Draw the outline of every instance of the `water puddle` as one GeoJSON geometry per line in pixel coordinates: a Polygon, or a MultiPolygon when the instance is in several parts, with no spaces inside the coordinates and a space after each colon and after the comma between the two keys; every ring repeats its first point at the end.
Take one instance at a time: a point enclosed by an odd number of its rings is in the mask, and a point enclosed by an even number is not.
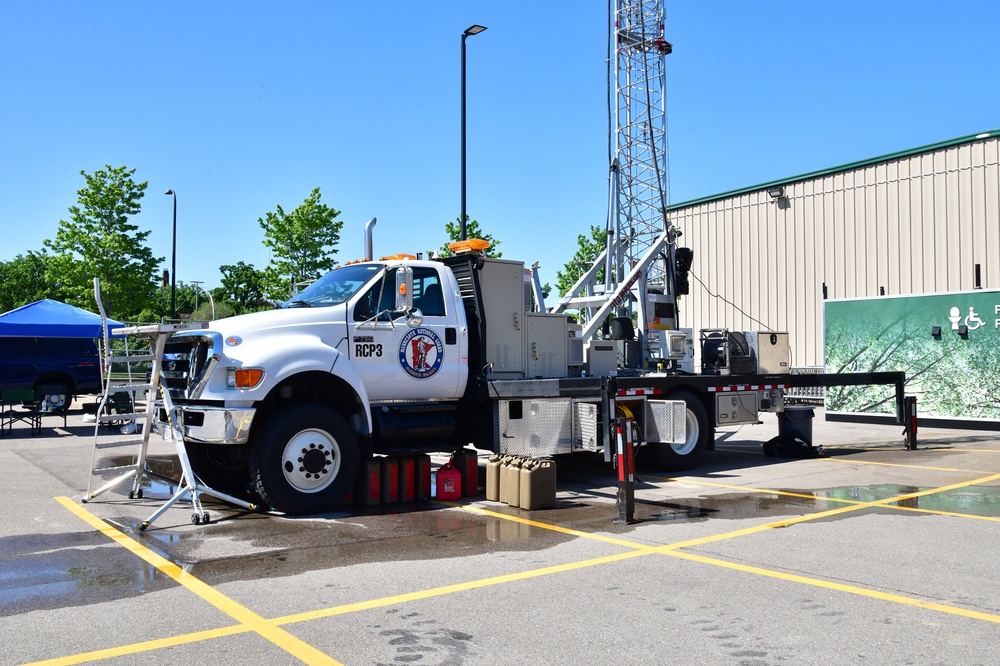
{"type": "MultiPolygon", "coordinates": [[[[970,486],[947,491],[930,493],[916,497],[906,497],[886,505],[926,510],[989,517],[1000,517],[1000,487],[990,486],[970,486]]],[[[866,486],[850,486],[817,491],[817,496],[859,502],[871,502],[923,492],[933,489],[906,485],[881,484],[866,486]]]]}
{"type": "Polygon", "coordinates": [[[22,535],[0,538],[0,559],[4,563],[0,571],[0,617],[40,610],[86,605],[137,596],[155,590],[167,588],[175,584],[168,577],[98,533],[85,531],[62,534],[22,535]]]}

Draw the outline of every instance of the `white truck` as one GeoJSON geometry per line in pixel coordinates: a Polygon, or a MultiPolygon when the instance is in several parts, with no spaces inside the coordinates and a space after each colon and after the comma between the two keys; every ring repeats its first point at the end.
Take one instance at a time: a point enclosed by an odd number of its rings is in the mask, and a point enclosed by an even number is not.
{"type": "Polygon", "coordinates": [[[582,339],[582,328],[563,315],[532,311],[526,267],[520,262],[484,257],[482,244],[469,240],[450,258],[425,261],[405,254],[351,263],[334,269],[277,309],[213,322],[210,329],[175,333],[167,342],[162,371],[193,468],[207,485],[234,494],[251,489],[275,510],[295,515],[333,510],[352,488],[361,464],[373,455],[455,451],[471,444],[477,449],[538,457],[578,451],[602,452],[611,461],[616,420],[625,416],[652,463],[671,470],[690,469],[713,443],[715,426],[757,422],[760,410],[781,410],[783,389],[798,385],[896,383],[900,415],[902,408],[902,374],[798,376],[766,366],[787,353],[787,339],[763,333],[758,344],[776,349],[747,349],[746,336],[710,333],[702,341],[703,366],[711,358],[707,372],[691,372],[692,334],[672,340],[675,357],[656,362],[627,363],[635,343],[627,321],[611,335],[582,339]]]}

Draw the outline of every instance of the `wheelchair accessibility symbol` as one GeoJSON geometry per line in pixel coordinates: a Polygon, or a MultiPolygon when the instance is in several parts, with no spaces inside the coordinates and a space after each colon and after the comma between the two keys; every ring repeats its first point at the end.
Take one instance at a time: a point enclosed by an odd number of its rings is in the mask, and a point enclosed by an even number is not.
{"type": "Polygon", "coordinates": [[[974,307],[970,306],[968,315],[963,320],[959,307],[952,307],[950,311],[950,315],[949,319],[952,324],[952,330],[959,330],[959,325],[961,321],[971,333],[986,324],[975,311],[974,307]]]}

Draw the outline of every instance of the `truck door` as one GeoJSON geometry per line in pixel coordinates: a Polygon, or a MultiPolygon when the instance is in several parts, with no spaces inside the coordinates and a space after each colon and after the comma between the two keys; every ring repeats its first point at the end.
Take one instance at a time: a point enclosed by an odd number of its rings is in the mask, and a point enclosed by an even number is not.
{"type": "Polygon", "coordinates": [[[395,269],[387,270],[384,278],[360,296],[353,309],[353,322],[350,328],[350,355],[365,384],[370,400],[407,399],[453,399],[462,396],[467,376],[467,333],[457,324],[460,320],[456,312],[448,312],[454,299],[446,298],[443,290],[444,284],[436,267],[413,267],[413,288],[414,306],[423,313],[422,325],[411,328],[407,323],[405,313],[393,311],[395,298],[395,269]]]}

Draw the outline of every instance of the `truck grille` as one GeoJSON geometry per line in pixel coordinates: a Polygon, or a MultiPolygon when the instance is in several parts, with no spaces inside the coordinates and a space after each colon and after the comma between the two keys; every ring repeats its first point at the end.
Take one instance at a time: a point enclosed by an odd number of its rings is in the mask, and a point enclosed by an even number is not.
{"type": "Polygon", "coordinates": [[[183,334],[171,336],[167,342],[164,352],[162,372],[163,381],[173,401],[177,402],[195,398],[203,382],[206,381],[218,359],[214,336],[183,334]]]}

